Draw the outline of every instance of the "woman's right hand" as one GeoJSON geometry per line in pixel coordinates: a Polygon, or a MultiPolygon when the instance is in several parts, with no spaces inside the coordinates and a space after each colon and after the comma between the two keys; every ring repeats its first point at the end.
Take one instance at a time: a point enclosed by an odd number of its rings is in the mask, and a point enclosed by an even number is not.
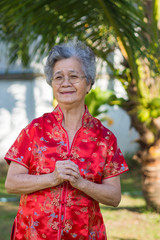
{"type": "Polygon", "coordinates": [[[75,163],[70,160],[66,160],[62,161],[57,161],[55,167],[55,169],[53,173],[55,178],[57,182],[57,184],[60,184],[64,182],[65,181],[70,181],[71,179],[74,180],[72,179],[77,179],[79,175],[79,169],[78,165],[75,164],[75,163]]]}

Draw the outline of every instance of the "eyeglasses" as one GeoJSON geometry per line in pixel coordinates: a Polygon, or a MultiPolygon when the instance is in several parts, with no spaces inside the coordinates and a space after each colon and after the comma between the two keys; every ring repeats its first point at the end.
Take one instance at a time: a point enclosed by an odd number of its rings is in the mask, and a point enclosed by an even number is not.
{"type": "MultiPolygon", "coordinates": [[[[86,78],[86,76],[82,76],[77,74],[70,74],[72,75],[67,75],[68,81],[72,84],[78,83],[80,82],[82,78],[86,78]]],[[[62,75],[57,75],[53,77],[53,81],[55,83],[53,84],[60,85],[65,81],[66,76],[62,75]]]]}

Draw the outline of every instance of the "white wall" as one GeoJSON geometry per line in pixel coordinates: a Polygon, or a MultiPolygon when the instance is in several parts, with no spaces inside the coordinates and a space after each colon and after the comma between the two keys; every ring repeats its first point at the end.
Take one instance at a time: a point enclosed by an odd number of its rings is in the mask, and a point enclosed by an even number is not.
{"type": "Polygon", "coordinates": [[[0,80],[0,158],[2,158],[15,139],[18,135],[22,128],[23,128],[33,119],[42,115],[43,113],[53,111],[52,101],[53,97],[52,96],[52,91],[51,87],[47,84],[43,78],[38,78],[34,80],[0,80]]]}
{"type": "Polygon", "coordinates": [[[117,138],[118,144],[123,154],[132,154],[137,150],[138,150],[139,145],[134,141],[139,138],[139,134],[138,134],[133,127],[131,130],[130,125],[130,120],[128,115],[125,111],[120,108],[116,106],[113,107],[107,106],[108,112],[107,111],[107,116],[108,116],[113,120],[113,124],[109,126],[108,125],[104,123],[104,125],[108,128],[115,134],[117,138]]]}

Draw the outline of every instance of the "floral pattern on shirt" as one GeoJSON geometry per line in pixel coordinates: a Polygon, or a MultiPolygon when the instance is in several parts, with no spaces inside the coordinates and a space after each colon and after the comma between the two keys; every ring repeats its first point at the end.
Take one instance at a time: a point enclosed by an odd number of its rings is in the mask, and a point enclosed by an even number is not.
{"type": "MultiPolygon", "coordinates": [[[[25,128],[21,132],[18,137],[5,156],[7,162],[13,161],[22,165],[28,169],[29,174],[38,175],[54,172],[56,161],[69,159],[74,162],[79,166],[80,174],[88,180],[100,184],[103,179],[109,178],[125,172],[128,168],[121,152],[118,147],[116,138],[112,132],[103,126],[99,120],[92,117],[87,108],[82,119],[82,126],[77,133],[73,141],[71,149],[69,149],[69,143],[67,134],[62,126],[63,114],[58,105],[52,113],[46,113],[41,117],[34,120],[25,128]]],[[[106,234],[102,216],[100,210],[99,203],[79,190],[72,187],[68,181],[53,188],[47,188],[30,194],[22,195],[18,212],[16,218],[16,225],[14,236],[14,240],[22,239],[31,240],[50,239],[65,240],[69,239],[82,240],[106,240],[106,234]]]]}

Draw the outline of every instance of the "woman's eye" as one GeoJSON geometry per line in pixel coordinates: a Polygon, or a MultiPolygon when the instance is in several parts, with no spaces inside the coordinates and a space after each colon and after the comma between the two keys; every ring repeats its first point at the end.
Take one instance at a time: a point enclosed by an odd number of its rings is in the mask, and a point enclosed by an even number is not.
{"type": "Polygon", "coordinates": [[[59,80],[63,79],[63,76],[58,76],[54,79],[59,80]]]}
{"type": "Polygon", "coordinates": [[[79,78],[78,77],[77,75],[71,75],[70,78],[75,79],[79,78]]]}

